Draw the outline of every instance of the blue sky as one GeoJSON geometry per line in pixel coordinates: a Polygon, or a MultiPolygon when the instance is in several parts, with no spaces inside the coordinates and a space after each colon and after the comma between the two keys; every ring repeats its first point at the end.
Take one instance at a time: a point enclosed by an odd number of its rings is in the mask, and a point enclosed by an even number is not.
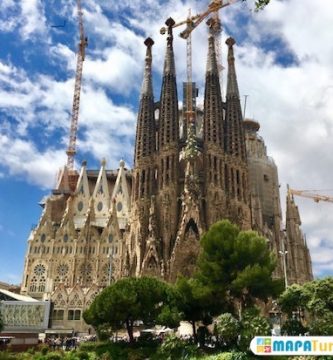
{"type": "MultiPolygon", "coordinates": [[[[75,1],[63,0],[2,0],[0,14],[0,142],[0,280],[12,283],[20,283],[28,237],[32,226],[37,223],[41,212],[38,202],[54,187],[58,169],[65,164],[76,61],[75,55],[78,39],[75,1]]],[[[224,30],[222,42],[230,35],[237,40],[236,53],[238,78],[241,95],[248,94],[247,115],[262,123],[260,133],[264,137],[269,154],[274,158],[279,170],[283,208],[286,184],[299,189],[324,189],[323,193],[331,195],[333,186],[333,144],[332,140],[333,126],[333,43],[332,39],[333,3],[327,0],[274,0],[263,12],[252,12],[253,3],[249,0],[247,4],[237,3],[223,10],[222,19],[224,30]]],[[[76,159],[78,164],[87,159],[89,168],[98,168],[102,158],[106,159],[109,168],[116,168],[120,159],[124,159],[129,167],[132,163],[138,93],[142,80],[145,37],[150,36],[156,41],[153,49],[154,87],[155,99],[158,99],[165,46],[165,39],[158,31],[170,15],[177,21],[184,19],[190,7],[193,14],[204,11],[209,1],[143,0],[105,1],[82,0],[85,30],[89,40],[83,72],[83,84],[76,159]]],[[[302,229],[307,235],[317,277],[333,273],[333,203],[315,203],[310,200],[297,198],[303,221],[302,229]]],[[[202,103],[207,46],[207,29],[203,22],[193,33],[193,78],[199,86],[199,104],[202,103]]],[[[175,48],[179,93],[182,100],[181,83],[186,77],[185,41],[175,36],[175,48]]],[[[226,48],[222,46],[224,61],[226,48]]]]}

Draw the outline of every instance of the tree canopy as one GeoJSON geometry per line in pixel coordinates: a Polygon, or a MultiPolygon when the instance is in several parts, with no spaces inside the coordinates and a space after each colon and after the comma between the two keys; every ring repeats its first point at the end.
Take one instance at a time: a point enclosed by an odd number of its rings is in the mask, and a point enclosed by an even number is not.
{"type": "Polygon", "coordinates": [[[85,311],[83,315],[86,322],[96,327],[103,324],[108,324],[115,330],[120,328],[125,325],[131,342],[133,341],[133,326],[135,321],[141,321],[146,325],[150,326],[155,324],[156,322],[165,325],[177,326],[179,322],[174,304],[174,291],[170,285],[155,278],[144,277],[140,278],[124,278],[104,289],[96,298],[89,308],[85,311]]]}
{"type": "Polygon", "coordinates": [[[205,324],[210,324],[212,321],[212,316],[217,314],[220,307],[217,307],[216,300],[212,291],[208,286],[206,286],[201,282],[194,278],[189,278],[179,277],[175,285],[177,293],[177,306],[181,314],[183,320],[190,322],[192,326],[194,337],[196,337],[196,322],[201,321],[205,324]]]}
{"type": "MultiPolygon", "coordinates": [[[[270,0],[256,0],[255,3],[255,7],[257,11],[264,9],[264,7],[270,3],[270,0]]],[[[242,0],[243,2],[247,0],[242,0]]]]}
{"type": "Polygon", "coordinates": [[[313,335],[333,335],[333,277],[329,277],[324,279],[316,280],[300,285],[294,284],[287,288],[279,298],[278,302],[282,311],[288,315],[290,321],[286,324],[288,325],[292,320],[303,321],[307,318],[309,332],[313,335]]]}
{"type": "Polygon", "coordinates": [[[276,265],[276,260],[273,254],[269,249],[266,239],[259,235],[253,231],[241,231],[237,226],[232,224],[227,219],[213,224],[208,231],[201,239],[202,252],[198,261],[198,279],[204,284],[212,288],[215,293],[222,297],[228,298],[233,303],[236,299],[241,307],[251,305],[257,298],[265,301],[271,296],[277,296],[283,289],[283,281],[271,278],[276,265]]]}

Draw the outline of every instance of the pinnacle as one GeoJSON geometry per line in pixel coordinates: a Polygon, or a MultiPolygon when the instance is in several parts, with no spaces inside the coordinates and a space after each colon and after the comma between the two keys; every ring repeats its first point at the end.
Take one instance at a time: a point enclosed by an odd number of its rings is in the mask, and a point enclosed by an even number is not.
{"type": "Polygon", "coordinates": [[[175,23],[174,19],[170,17],[166,20],[165,24],[169,27],[172,27],[175,23]]]}
{"type": "Polygon", "coordinates": [[[232,47],[236,42],[234,38],[230,37],[226,40],[226,45],[227,43],[228,47],[232,47]]]}
{"type": "Polygon", "coordinates": [[[154,43],[153,39],[149,37],[145,39],[144,43],[147,47],[151,47],[154,43]]]}

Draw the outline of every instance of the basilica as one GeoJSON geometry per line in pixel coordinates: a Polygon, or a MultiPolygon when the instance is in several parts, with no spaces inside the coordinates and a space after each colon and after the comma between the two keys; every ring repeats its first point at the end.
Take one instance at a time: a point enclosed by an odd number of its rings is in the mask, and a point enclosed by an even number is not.
{"type": "MultiPolygon", "coordinates": [[[[244,230],[253,229],[266,238],[279,263],[274,276],[284,278],[287,283],[302,283],[313,279],[311,260],[305,238],[300,228],[300,216],[292,195],[287,194],[285,222],[283,222],[280,201],[278,171],[273,159],[268,156],[264,140],[258,133],[260,124],[252,119],[243,119],[238,86],[234,53],[237,49],[233,37],[226,40],[228,68],[226,98],[222,97],[214,40],[212,36],[208,36],[208,48],[203,107],[196,104],[196,84],[191,82],[191,112],[186,101],[180,110],[173,45],[173,21],[170,17],[167,21],[167,39],[160,99],[154,99],[152,70],[154,41],[149,37],[145,41],[146,51],[143,80],[138,111],[133,169],[129,169],[121,159],[118,169],[108,169],[103,159],[99,169],[90,169],[85,161],[77,172],[64,167],[59,176],[57,186],[41,203],[43,210],[38,223],[29,236],[21,292],[32,297],[52,301],[50,327],[59,332],[71,329],[83,333],[89,330],[82,317],[82,313],[105,286],[122,277],[149,275],[173,282],[179,274],[189,276],[193,273],[200,248],[200,237],[214,222],[227,218],[244,230]]],[[[184,83],[184,90],[190,84],[184,83]]]]}

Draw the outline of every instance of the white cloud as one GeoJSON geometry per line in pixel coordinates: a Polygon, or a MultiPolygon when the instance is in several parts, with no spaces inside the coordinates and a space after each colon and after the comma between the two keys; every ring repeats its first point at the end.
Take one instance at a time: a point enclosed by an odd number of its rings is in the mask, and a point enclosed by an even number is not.
{"type": "Polygon", "coordinates": [[[21,16],[22,16],[20,32],[24,40],[30,38],[37,33],[46,35],[46,21],[42,4],[41,0],[21,0],[21,16]]]}

